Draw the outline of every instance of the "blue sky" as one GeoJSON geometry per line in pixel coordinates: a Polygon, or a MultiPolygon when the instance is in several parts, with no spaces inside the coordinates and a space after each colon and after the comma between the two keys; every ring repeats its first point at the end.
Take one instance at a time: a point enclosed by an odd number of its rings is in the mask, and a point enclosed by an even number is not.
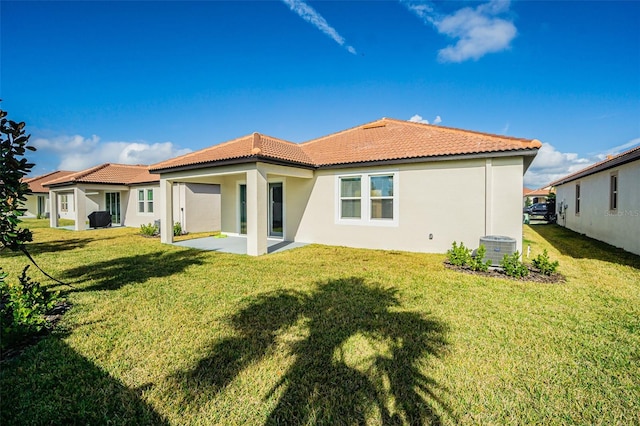
{"type": "Polygon", "coordinates": [[[440,2],[416,1],[333,2],[317,1],[134,1],[17,1],[1,1],[0,98],[11,119],[25,122],[38,151],[30,158],[36,162],[35,175],[58,169],[78,170],[105,162],[152,163],[257,131],[297,143],[384,117],[427,121],[433,124],[541,140],[544,145],[525,179],[526,186],[537,187],[604,157],[640,143],[640,2],[590,1],[462,1],[440,2]]]}

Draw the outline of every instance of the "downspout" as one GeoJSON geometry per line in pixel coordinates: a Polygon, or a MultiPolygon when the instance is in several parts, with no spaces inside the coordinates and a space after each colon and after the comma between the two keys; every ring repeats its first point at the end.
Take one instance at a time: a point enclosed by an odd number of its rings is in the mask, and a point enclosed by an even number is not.
{"type": "Polygon", "coordinates": [[[486,236],[492,234],[492,158],[487,158],[485,162],[485,218],[484,235],[486,236]]]}

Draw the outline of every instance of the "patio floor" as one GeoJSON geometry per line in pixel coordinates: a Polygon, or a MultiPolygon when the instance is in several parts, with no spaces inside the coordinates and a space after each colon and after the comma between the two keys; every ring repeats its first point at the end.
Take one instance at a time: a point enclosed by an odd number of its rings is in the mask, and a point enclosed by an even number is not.
{"type": "MultiPolygon", "coordinates": [[[[239,254],[247,254],[247,241],[246,237],[234,236],[229,236],[225,238],[206,237],[176,242],[172,243],[178,246],[198,249],[202,250],[217,251],[224,253],[239,254]]],[[[276,253],[304,246],[308,244],[289,241],[285,241],[278,239],[268,239],[267,244],[268,248],[266,253],[276,253]]]]}

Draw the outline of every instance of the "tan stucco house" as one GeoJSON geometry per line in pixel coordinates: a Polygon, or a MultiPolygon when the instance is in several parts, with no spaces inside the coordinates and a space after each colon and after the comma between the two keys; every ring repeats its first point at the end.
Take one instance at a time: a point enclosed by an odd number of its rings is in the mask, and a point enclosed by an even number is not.
{"type": "Polygon", "coordinates": [[[246,235],[248,255],[260,255],[267,252],[267,238],[273,237],[297,242],[422,252],[445,252],[455,240],[477,248],[480,236],[503,235],[516,239],[519,251],[522,246],[521,201],[524,175],[541,145],[540,141],[495,135],[393,119],[384,118],[379,120],[299,144],[256,133],[149,166],[150,172],[160,174],[161,239],[165,243],[172,242],[171,224],[176,221],[173,188],[176,184],[216,184],[220,189],[219,217],[222,231],[229,234],[246,235]]]}
{"type": "MultiPolygon", "coordinates": [[[[121,226],[138,227],[143,224],[153,223],[160,219],[159,197],[160,179],[159,175],[150,173],[148,165],[130,165],[107,163],[78,172],[67,174],[57,179],[47,181],[44,186],[53,202],[51,210],[50,221],[52,227],[57,227],[59,218],[75,220],[74,230],[84,230],[87,226],[87,219],[90,214],[97,211],[109,211],[113,226],[121,226]]],[[[180,222],[184,231],[194,232],[220,230],[219,214],[213,215],[219,208],[219,188],[214,185],[208,185],[185,183],[177,183],[173,188],[173,217],[175,222],[180,222]],[[192,209],[184,208],[188,202],[192,209]]]]}
{"type": "Polygon", "coordinates": [[[24,182],[28,184],[31,194],[27,195],[24,205],[25,208],[24,217],[44,217],[48,215],[50,211],[49,194],[49,190],[42,185],[50,181],[59,179],[74,173],[73,171],[55,171],[42,175],[25,179],[24,182]]]}
{"type": "Polygon", "coordinates": [[[527,199],[531,204],[540,203],[544,203],[548,200],[551,193],[553,192],[551,186],[546,186],[546,187],[535,189],[523,188],[523,206],[527,206],[527,199]]]}
{"type": "Polygon", "coordinates": [[[556,191],[556,208],[558,216],[557,224],[636,254],[640,255],[640,145],[618,155],[610,157],[593,165],[564,177],[552,183],[556,191]]]}

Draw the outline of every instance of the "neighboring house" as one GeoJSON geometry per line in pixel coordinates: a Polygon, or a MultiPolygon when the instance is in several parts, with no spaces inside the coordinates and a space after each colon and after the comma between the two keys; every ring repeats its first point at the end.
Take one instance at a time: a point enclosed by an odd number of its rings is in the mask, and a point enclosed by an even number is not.
{"type": "Polygon", "coordinates": [[[556,208],[558,215],[557,223],[570,229],[636,254],[640,255],[640,145],[621,154],[613,156],[584,169],[569,175],[552,183],[556,191],[556,208]]]}
{"type": "Polygon", "coordinates": [[[27,211],[25,213],[25,217],[46,217],[50,211],[49,198],[49,193],[48,189],[44,188],[43,184],[69,175],[75,172],[70,171],[55,171],[39,176],[25,179],[24,182],[28,184],[31,194],[27,195],[24,205],[27,211]]]}
{"type": "Polygon", "coordinates": [[[523,205],[526,206],[527,204],[527,200],[528,198],[531,204],[540,203],[544,203],[548,200],[550,192],[553,192],[551,186],[545,186],[547,187],[531,190],[533,189],[524,188],[523,193],[523,205]]]}
{"type": "MultiPolygon", "coordinates": [[[[75,230],[86,229],[88,216],[94,211],[107,211],[111,214],[112,225],[138,227],[143,224],[153,223],[160,218],[159,175],[150,173],[147,165],[128,165],[107,163],[48,182],[43,186],[48,187],[52,203],[51,226],[58,227],[58,217],[75,220],[75,230]]],[[[219,216],[213,213],[219,209],[219,188],[215,185],[206,185],[195,183],[185,183],[174,187],[173,197],[175,200],[173,216],[178,221],[182,221],[182,229],[189,232],[212,231],[220,229],[219,216]],[[188,202],[193,206],[191,212],[183,206],[188,202]]]]}
{"type": "Polygon", "coordinates": [[[219,184],[221,229],[225,233],[247,235],[247,254],[258,255],[267,253],[267,237],[308,243],[422,252],[445,252],[455,240],[477,248],[480,236],[503,235],[516,239],[518,251],[522,249],[521,198],[523,176],[541,145],[540,141],[508,137],[384,118],[373,122],[299,144],[256,133],[150,166],[151,172],[160,174],[161,212],[162,242],[172,243],[171,225],[175,220],[172,186],[183,183],[219,184]]]}

